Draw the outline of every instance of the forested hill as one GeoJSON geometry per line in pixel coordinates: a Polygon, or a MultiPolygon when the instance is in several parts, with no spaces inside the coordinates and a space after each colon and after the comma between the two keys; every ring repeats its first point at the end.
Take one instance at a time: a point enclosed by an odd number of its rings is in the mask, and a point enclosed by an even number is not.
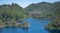
{"type": "Polygon", "coordinates": [[[15,3],[10,4],[12,5],[6,4],[0,5],[0,20],[3,21],[8,21],[12,19],[17,20],[18,19],[22,19],[26,17],[27,17],[26,12],[22,7],[15,3]]]}
{"type": "Polygon", "coordinates": [[[50,2],[41,2],[39,3],[33,3],[29,5],[29,6],[25,8],[27,11],[40,11],[44,12],[49,11],[55,11],[55,7],[60,6],[60,2],[48,3],[50,2]]]}
{"type": "Polygon", "coordinates": [[[26,7],[25,10],[29,12],[42,12],[40,14],[36,16],[36,14],[33,15],[34,18],[35,16],[40,18],[41,17],[49,17],[49,18],[55,15],[52,14],[56,13],[54,14],[60,13],[60,1],[58,2],[51,3],[47,2],[43,2],[37,3],[33,3],[26,7]]]}

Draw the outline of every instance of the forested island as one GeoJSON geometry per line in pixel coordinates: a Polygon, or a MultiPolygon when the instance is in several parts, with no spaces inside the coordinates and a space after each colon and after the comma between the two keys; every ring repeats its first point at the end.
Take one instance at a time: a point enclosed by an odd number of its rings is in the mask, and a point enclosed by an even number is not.
{"type": "Polygon", "coordinates": [[[27,8],[22,8],[22,7],[15,3],[10,4],[12,5],[6,4],[0,5],[0,27],[13,25],[13,27],[14,25],[15,27],[17,22],[18,23],[20,24],[18,25],[17,26],[22,26],[21,25],[25,26],[25,24],[28,25],[29,23],[28,22],[24,23],[24,21],[22,25],[21,22],[24,20],[22,19],[28,18],[32,18],[45,19],[50,19],[51,20],[45,28],[47,30],[51,30],[60,29],[60,2],[48,3],[50,2],[41,2],[39,3],[33,3],[26,7],[27,8]]]}

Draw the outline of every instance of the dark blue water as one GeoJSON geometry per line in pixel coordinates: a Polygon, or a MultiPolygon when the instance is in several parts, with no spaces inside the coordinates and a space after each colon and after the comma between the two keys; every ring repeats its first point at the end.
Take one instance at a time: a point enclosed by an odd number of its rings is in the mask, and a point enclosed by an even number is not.
{"type": "Polygon", "coordinates": [[[28,21],[30,25],[28,29],[18,28],[4,28],[0,29],[0,33],[48,33],[48,31],[46,31],[44,27],[46,26],[44,25],[47,25],[49,21],[48,19],[41,19],[43,20],[40,19],[28,18],[24,20],[27,21],[28,21]]]}

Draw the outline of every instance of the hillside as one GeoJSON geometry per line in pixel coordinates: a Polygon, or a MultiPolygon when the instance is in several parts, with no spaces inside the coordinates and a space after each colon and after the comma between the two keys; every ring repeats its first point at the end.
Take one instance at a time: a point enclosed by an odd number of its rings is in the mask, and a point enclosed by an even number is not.
{"type": "Polygon", "coordinates": [[[54,8],[52,3],[45,2],[41,2],[39,3],[33,4],[35,3],[31,4],[25,8],[26,11],[31,12],[41,12],[37,17],[36,15],[32,17],[40,18],[44,18],[45,16],[45,18],[51,14],[51,13],[54,9],[52,8],[54,8]]]}
{"type": "MultiPolygon", "coordinates": [[[[40,3],[33,3],[26,7],[25,10],[29,12],[41,12],[42,14],[40,14],[40,17],[43,17],[44,16],[44,17],[48,17],[52,15],[53,16],[52,14],[54,13],[57,12],[57,9],[56,8],[60,6],[60,2],[49,3],[49,2],[40,2],[40,3]],[[42,16],[41,16],[42,15],[42,16]],[[44,15],[45,15],[45,16],[44,15]]],[[[39,16],[39,15],[38,16],[39,16]]]]}
{"type": "Polygon", "coordinates": [[[17,21],[15,20],[21,19],[25,19],[23,18],[27,17],[26,12],[22,7],[15,3],[10,4],[12,5],[6,4],[0,5],[0,20],[4,22],[12,20],[17,21]]]}
{"type": "Polygon", "coordinates": [[[52,3],[45,2],[42,2],[38,3],[34,4],[34,3],[29,5],[29,6],[25,8],[27,11],[42,11],[43,12],[48,11],[52,11],[52,7],[53,9],[52,4],[52,3]]]}

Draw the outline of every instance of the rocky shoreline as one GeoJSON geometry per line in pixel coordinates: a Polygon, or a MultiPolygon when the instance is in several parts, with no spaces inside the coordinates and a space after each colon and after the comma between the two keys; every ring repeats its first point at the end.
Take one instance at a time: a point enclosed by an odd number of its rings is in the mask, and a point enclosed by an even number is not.
{"type": "Polygon", "coordinates": [[[29,27],[29,23],[27,22],[22,23],[18,22],[0,22],[0,28],[7,27],[20,27],[25,28],[29,27]]]}

